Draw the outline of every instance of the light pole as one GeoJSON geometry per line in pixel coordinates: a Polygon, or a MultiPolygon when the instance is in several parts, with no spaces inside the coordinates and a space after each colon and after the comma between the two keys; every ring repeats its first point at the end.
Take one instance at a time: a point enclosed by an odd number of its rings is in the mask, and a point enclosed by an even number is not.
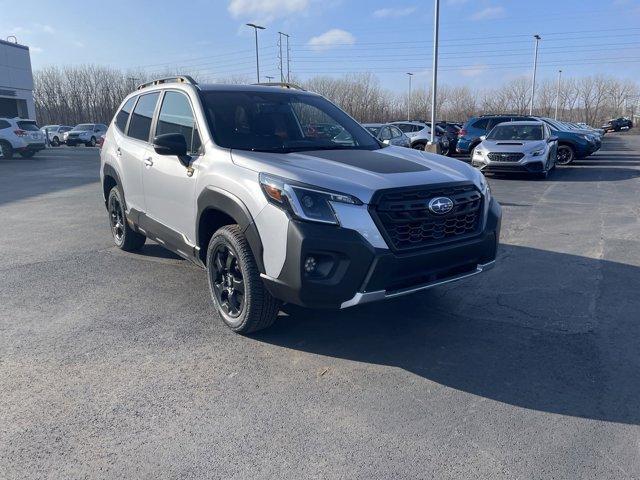
{"type": "Polygon", "coordinates": [[[434,0],[434,24],[433,47],[433,64],[432,87],[432,96],[431,119],[431,129],[430,144],[431,146],[435,145],[436,105],[437,83],[438,48],[439,28],[439,0],[434,0]]]}
{"type": "Polygon", "coordinates": [[[411,105],[412,77],[414,74],[410,72],[407,72],[406,75],[408,76],[409,82],[408,88],[407,109],[407,121],[411,120],[411,105]]]}
{"type": "Polygon", "coordinates": [[[532,81],[531,100],[529,112],[529,115],[533,115],[534,98],[535,94],[536,75],[537,69],[538,49],[538,45],[541,38],[537,33],[534,37],[535,41],[534,62],[532,81]]]}
{"type": "Polygon", "coordinates": [[[558,75],[557,92],[555,110],[555,115],[554,117],[557,121],[558,117],[558,113],[560,97],[561,85],[561,80],[562,70],[558,70],[558,75]]]}
{"type": "Polygon", "coordinates": [[[263,30],[266,28],[252,23],[248,23],[245,25],[254,28],[255,36],[256,61],[256,63],[257,83],[260,83],[259,63],[258,42],[258,36],[257,31],[259,30],[263,30]]]}
{"type": "Polygon", "coordinates": [[[272,76],[268,76],[267,74],[266,78],[268,82],[271,82],[272,81],[274,77],[272,76]]]}

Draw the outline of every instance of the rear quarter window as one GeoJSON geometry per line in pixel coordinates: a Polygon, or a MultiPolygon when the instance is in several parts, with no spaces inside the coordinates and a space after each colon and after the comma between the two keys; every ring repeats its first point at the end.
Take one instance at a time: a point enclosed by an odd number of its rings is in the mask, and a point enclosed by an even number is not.
{"type": "Polygon", "coordinates": [[[116,125],[119,130],[124,133],[129,117],[137,96],[131,98],[127,101],[116,115],[115,122],[116,125]]]}

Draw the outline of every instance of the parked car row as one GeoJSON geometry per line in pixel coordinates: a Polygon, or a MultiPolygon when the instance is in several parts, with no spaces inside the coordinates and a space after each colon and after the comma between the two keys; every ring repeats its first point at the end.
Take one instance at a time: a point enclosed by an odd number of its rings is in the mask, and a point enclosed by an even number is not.
{"type": "Polygon", "coordinates": [[[473,159],[475,150],[489,132],[498,125],[511,122],[542,122],[549,130],[552,136],[557,137],[557,164],[568,164],[575,160],[589,156],[598,150],[601,146],[601,141],[604,131],[566,122],[558,121],[550,118],[516,115],[484,115],[470,118],[460,130],[456,150],[460,154],[468,154],[473,159]]]}
{"type": "Polygon", "coordinates": [[[100,138],[107,132],[107,126],[103,124],[83,123],[85,124],[79,124],[73,127],[62,125],[49,125],[45,126],[40,129],[50,145],[55,147],[64,144],[71,146],[82,144],[86,146],[96,146],[99,142],[100,138]]]}

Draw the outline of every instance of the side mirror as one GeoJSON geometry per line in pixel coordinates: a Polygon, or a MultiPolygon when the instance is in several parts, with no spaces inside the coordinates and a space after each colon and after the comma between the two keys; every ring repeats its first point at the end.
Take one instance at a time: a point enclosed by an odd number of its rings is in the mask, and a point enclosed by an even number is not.
{"type": "Polygon", "coordinates": [[[156,135],[153,140],[153,146],[156,153],[160,155],[174,155],[179,157],[187,155],[187,144],[184,135],[175,133],[156,135]]]}
{"type": "Polygon", "coordinates": [[[486,135],[482,135],[481,137],[480,135],[480,140],[482,141],[486,140],[486,135]]]}
{"type": "Polygon", "coordinates": [[[553,142],[558,141],[558,137],[556,136],[550,136],[548,139],[548,143],[552,143],[553,142]]]}

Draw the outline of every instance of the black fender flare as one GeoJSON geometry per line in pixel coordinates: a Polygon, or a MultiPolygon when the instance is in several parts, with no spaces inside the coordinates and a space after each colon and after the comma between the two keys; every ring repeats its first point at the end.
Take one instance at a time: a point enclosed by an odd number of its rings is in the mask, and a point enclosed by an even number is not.
{"type": "Polygon", "coordinates": [[[255,259],[260,273],[265,273],[263,258],[263,246],[258,231],[251,214],[245,204],[235,195],[225,190],[216,187],[208,186],[199,195],[197,201],[196,234],[196,243],[200,253],[200,258],[205,255],[208,245],[201,245],[200,234],[200,226],[202,215],[208,210],[216,210],[234,219],[244,233],[246,237],[255,259]]]}
{"type": "Polygon", "coordinates": [[[113,177],[119,187],[121,196],[123,201],[126,207],[125,193],[124,192],[123,186],[118,173],[115,168],[111,164],[105,163],[103,167],[103,178],[101,186],[103,190],[103,195],[105,202],[105,207],[106,205],[108,192],[104,192],[104,179],[108,176],[113,177]]]}

